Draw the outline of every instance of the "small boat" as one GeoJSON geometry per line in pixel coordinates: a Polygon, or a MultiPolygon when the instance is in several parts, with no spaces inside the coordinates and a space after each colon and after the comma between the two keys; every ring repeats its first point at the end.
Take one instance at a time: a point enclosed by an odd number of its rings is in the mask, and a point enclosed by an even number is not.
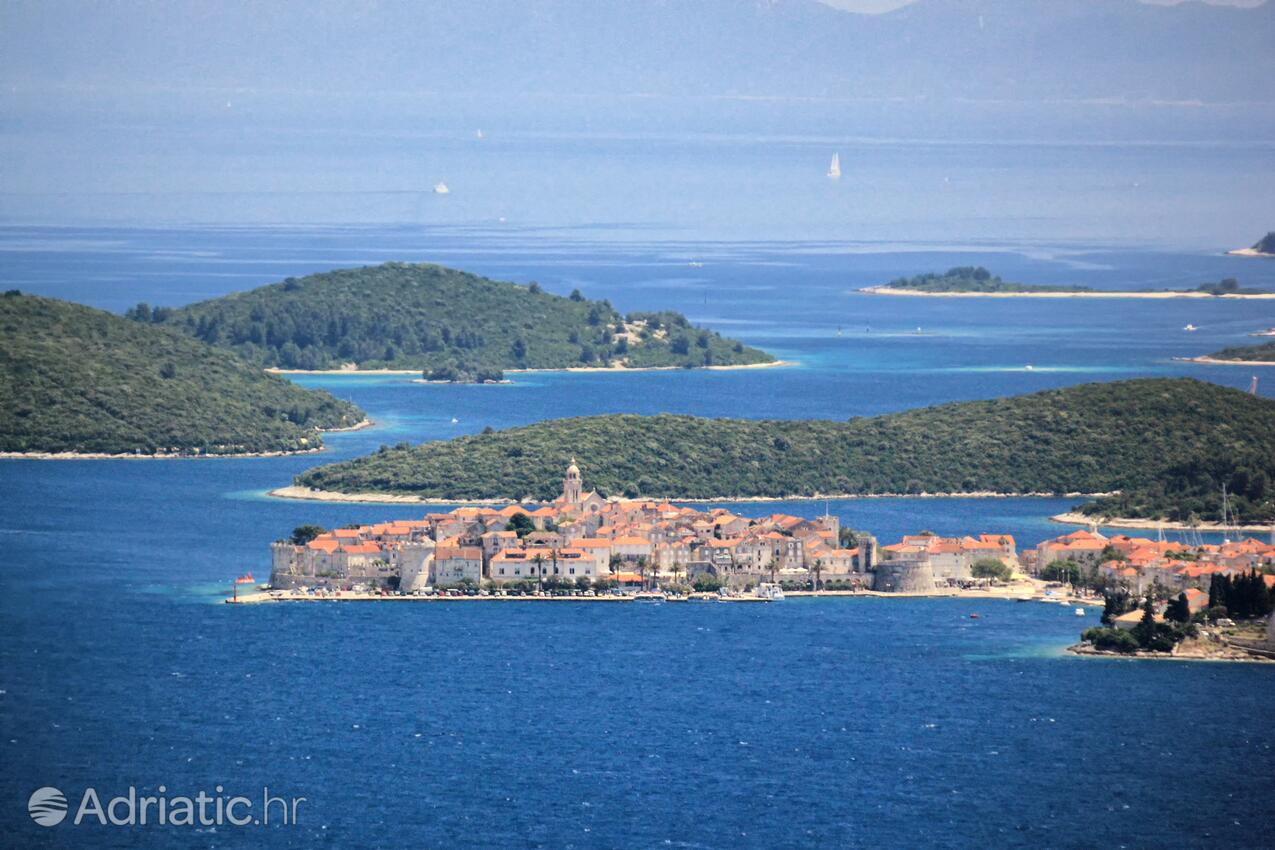
{"type": "Polygon", "coordinates": [[[699,261],[690,261],[688,264],[689,267],[696,268],[702,268],[704,264],[699,261]]]}
{"type": "Polygon", "coordinates": [[[968,615],[970,619],[981,619],[981,615],[977,613],[972,613],[968,615]]]}
{"type": "Polygon", "coordinates": [[[1086,612],[1083,608],[1077,607],[1074,611],[1075,616],[1084,617],[1086,612]]]}
{"type": "Polygon", "coordinates": [[[1193,324],[1188,323],[1183,329],[1184,331],[1189,332],[1193,332],[1198,330],[1197,326],[1193,324]]]}
{"type": "Polygon", "coordinates": [[[777,601],[785,599],[784,593],[781,587],[777,584],[763,582],[759,584],[754,594],[755,598],[771,601],[777,601]]]}
{"type": "Polygon", "coordinates": [[[440,181],[433,188],[433,192],[436,194],[449,194],[450,190],[445,183],[440,181]]]}
{"type": "Polygon", "coordinates": [[[475,139],[481,140],[485,138],[485,135],[482,129],[477,129],[475,135],[475,139]]]}
{"type": "Polygon", "coordinates": [[[1031,364],[1026,364],[1024,368],[1025,368],[1025,371],[1034,371],[1034,366],[1031,364]]]}
{"type": "Polygon", "coordinates": [[[666,595],[657,591],[643,591],[636,593],[633,600],[637,602],[656,603],[661,603],[666,601],[666,595]]]}
{"type": "Polygon", "coordinates": [[[454,417],[452,417],[450,421],[452,425],[453,424],[458,424],[459,422],[458,418],[454,417]]]}
{"type": "Polygon", "coordinates": [[[826,176],[831,179],[839,179],[841,176],[841,171],[839,153],[834,153],[831,160],[829,168],[826,176]]]}

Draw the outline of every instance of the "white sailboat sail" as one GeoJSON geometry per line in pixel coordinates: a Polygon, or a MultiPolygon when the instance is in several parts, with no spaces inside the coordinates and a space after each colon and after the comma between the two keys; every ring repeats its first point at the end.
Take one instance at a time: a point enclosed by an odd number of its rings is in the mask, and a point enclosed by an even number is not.
{"type": "Polygon", "coordinates": [[[834,153],[832,157],[827,176],[833,179],[839,179],[841,176],[841,171],[839,153],[834,153]]]}

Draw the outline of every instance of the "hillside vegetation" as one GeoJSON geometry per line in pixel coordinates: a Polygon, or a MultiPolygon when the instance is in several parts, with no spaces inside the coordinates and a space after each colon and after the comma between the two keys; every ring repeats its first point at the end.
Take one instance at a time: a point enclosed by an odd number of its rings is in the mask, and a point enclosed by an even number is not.
{"type": "Polygon", "coordinates": [[[1275,341],[1271,341],[1254,345],[1229,347],[1207,355],[1208,358],[1222,360],[1247,361],[1269,363],[1275,363],[1275,341]]]}
{"type": "Polygon", "coordinates": [[[364,419],[360,409],[321,391],[307,390],[264,372],[233,354],[156,327],[144,326],[110,313],[67,302],[11,292],[0,298],[0,452],[173,453],[224,454],[305,450],[321,445],[317,429],[348,427],[364,419]]]}
{"type": "Polygon", "coordinates": [[[897,278],[884,285],[889,288],[929,292],[1090,292],[1092,288],[1077,286],[1053,286],[1016,283],[1005,281],[982,267],[953,267],[943,274],[928,273],[906,278],[897,278]]]}
{"type": "Polygon", "coordinates": [[[693,367],[773,362],[771,355],[691,325],[680,313],[634,313],[622,317],[607,301],[589,301],[576,292],[568,297],[549,294],[536,285],[519,286],[437,266],[392,264],[314,274],[174,310],[138,305],[129,317],[170,327],[213,345],[228,347],[256,364],[287,369],[383,368],[421,370],[426,377],[443,380],[496,379],[503,369],[545,369],[614,365],[633,367],[693,367]]]}
{"type": "MultiPolygon", "coordinates": [[[[908,278],[899,278],[884,284],[884,288],[930,293],[1098,293],[1109,294],[1091,287],[1026,284],[1005,281],[982,267],[953,267],[943,274],[928,273],[908,278]]],[[[1127,291],[1136,293],[1159,292],[1192,293],[1199,292],[1217,296],[1263,294],[1265,290],[1241,287],[1236,278],[1227,278],[1218,282],[1201,284],[1193,289],[1162,290],[1140,289],[1127,291]]]]}
{"type": "Polygon", "coordinates": [[[1252,246],[1252,250],[1265,254],[1271,255],[1275,255],[1275,231],[1267,233],[1265,236],[1252,246]]]}
{"type": "Polygon", "coordinates": [[[548,498],[559,494],[561,474],[572,455],[578,459],[588,485],[614,495],[684,498],[759,497],[940,492],[1125,492],[1127,506],[1171,511],[1173,487],[1187,461],[1199,465],[1201,493],[1244,471],[1246,502],[1238,507],[1246,519],[1263,519],[1275,511],[1265,481],[1275,481],[1275,402],[1192,379],[1142,379],[1080,386],[1003,399],[952,404],[845,422],[823,421],[714,420],[685,416],[613,415],[559,420],[412,447],[384,448],[375,455],[310,470],[295,479],[300,486],[347,493],[393,493],[454,500],[548,498]]]}

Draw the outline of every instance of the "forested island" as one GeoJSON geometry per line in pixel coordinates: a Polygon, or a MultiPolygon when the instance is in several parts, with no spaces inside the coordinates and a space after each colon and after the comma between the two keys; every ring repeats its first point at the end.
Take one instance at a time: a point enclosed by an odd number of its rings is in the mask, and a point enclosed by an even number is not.
{"type": "Polygon", "coordinates": [[[685,499],[812,497],[822,495],[922,494],[1121,493],[1120,502],[1098,502],[1100,513],[1118,507],[1137,516],[1175,516],[1194,509],[1204,518],[1217,516],[1222,482],[1231,485],[1233,511],[1243,522],[1266,522],[1275,516],[1275,402],[1194,379],[1142,379],[1085,385],[989,401],[963,402],[850,421],[709,419],[674,415],[611,415],[557,420],[415,446],[384,447],[375,455],[309,470],[295,479],[296,487],[345,494],[388,494],[440,501],[549,499],[558,493],[560,471],[574,456],[601,492],[616,495],[685,499]],[[1181,504],[1173,496],[1179,483],[1191,486],[1181,504]]]}
{"type": "Polygon", "coordinates": [[[11,291],[0,297],[0,452],[156,455],[222,455],[308,451],[322,446],[319,430],[354,427],[366,418],[359,408],[322,391],[305,389],[265,372],[232,353],[171,332],[78,304],[11,291]]]}
{"type": "Polygon", "coordinates": [[[928,273],[906,278],[897,278],[885,284],[863,289],[864,293],[890,295],[985,296],[1088,297],[1102,298],[1117,297],[1168,298],[1175,297],[1275,297],[1275,293],[1264,290],[1242,287],[1236,279],[1228,278],[1218,282],[1202,284],[1192,289],[1107,291],[1083,286],[1026,284],[1006,281],[982,267],[963,266],[952,268],[943,273],[928,273]]]}
{"type": "Polygon", "coordinates": [[[1239,365],[1250,364],[1275,364],[1275,341],[1252,345],[1230,347],[1193,359],[1197,362],[1212,363],[1231,363],[1239,365]]]}
{"type": "Polygon", "coordinates": [[[389,263],[311,275],[175,309],[139,305],[128,313],[136,321],[163,326],[233,351],[259,366],[289,370],[419,370],[425,379],[451,381],[497,381],[505,370],[587,368],[660,368],[758,365],[776,362],[771,355],[692,324],[677,312],[641,312],[622,315],[607,301],[589,301],[577,290],[566,296],[550,294],[534,283],[524,287],[434,265],[389,263]]]}
{"type": "Polygon", "coordinates": [[[1265,236],[1249,248],[1239,249],[1229,252],[1231,255],[1248,256],[1275,256],[1275,231],[1267,233],[1265,236]]]}

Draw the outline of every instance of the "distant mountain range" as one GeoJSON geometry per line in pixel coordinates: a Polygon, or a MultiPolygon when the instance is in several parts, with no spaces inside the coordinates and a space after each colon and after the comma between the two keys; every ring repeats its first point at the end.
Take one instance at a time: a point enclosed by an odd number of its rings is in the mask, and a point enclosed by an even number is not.
{"type": "Polygon", "coordinates": [[[640,95],[727,98],[822,98],[914,101],[927,99],[1271,102],[1275,66],[1275,3],[1246,9],[1187,2],[1172,7],[1130,0],[922,0],[888,14],[866,15],[841,11],[812,0],[540,0],[325,0],[262,3],[230,0],[213,4],[129,4],[51,3],[6,13],[0,32],[0,80],[9,86],[241,89],[245,92],[470,92],[491,95],[640,95]]]}

